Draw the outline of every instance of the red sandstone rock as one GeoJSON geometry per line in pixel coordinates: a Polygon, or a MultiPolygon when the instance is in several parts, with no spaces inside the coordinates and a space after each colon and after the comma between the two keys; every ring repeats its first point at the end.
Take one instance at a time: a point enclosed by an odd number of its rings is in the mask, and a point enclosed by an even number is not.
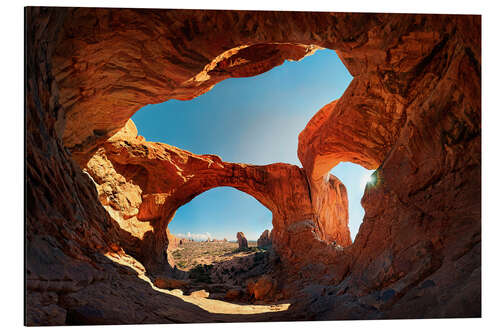
{"type": "Polygon", "coordinates": [[[263,300],[270,297],[272,292],[275,287],[275,283],[269,275],[263,275],[255,281],[249,281],[247,286],[248,292],[251,296],[253,296],[255,300],[263,300]]]}
{"type": "Polygon", "coordinates": [[[99,199],[103,206],[114,220],[120,225],[121,229],[125,230],[135,237],[143,238],[145,233],[154,229],[148,221],[139,221],[137,217],[142,201],[142,191],[140,187],[132,182],[127,181],[121,174],[117,173],[112,164],[107,158],[101,148],[89,161],[85,170],[92,178],[96,185],[97,190],[99,194],[99,199]]]}
{"type": "Polygon", "coordinates": [[[238,300],[242,297],[243,293],[244,292],[240,289],[231,289],[227,291],[224,297],[224,299],[231,301],[238,300]]]}
{"type": "Polygon", "coordinates": [[[173,236],[168,229],[168,227],[166,230],[169,247],[168,246],[169,250],[171,250],[177,248],[181,243],[181,239],[177,238],[174,234],[173,236]]]}
{"type": "Polygon", "coordinates": [[[261,235],[257,241],[257,246],[262,248],[272,246],[271,233],[270,231],[266,229],[261,235]]]}
{"type": "Polygon", "coordinates": [[[157,287],[163,289],[178,289],[186,287],[189,283],[186,281],[178,280],[169,278],[165,278],[161,277],[155,279],[154,284],[157,287]]]}
{"type": "MultiPolygon", "coordinates": [[[[165,233],[168,224],[178,208],[200,193],[217,186],[231,186],[253,196],[273,212],[273,237],[276,249],[286,257],[284,250],[291,247],[287,244],[299,241],[290,238],[286,229],[289,224],[314,218],[305,173],[298,167],[282,163],[260,166],[223,162],[217,155],[196,155],[166,144],[142,141],[132,138],[126,140],[108,141],[104,144],[105,156],[112,162],[114,169],[128,181],[138,185],[142,191],[142,201],[136,218],[141,221],[148,221],[156,226],[150,236],[140,241],[140,251],[148,262],[144,263],[148,267],[164,265],[164,252],[168,245],[168,240],[165,233]]],[[[318,239],[325,239],[329,231],[321,230],[312,223],[310,232],[317,233],[318,239]]],[[[347,202],[343,207],[347,210],[347,202]]]]}
{"type": "MultiPolygon", "coordinates": [[[[139,209],[143,204],[143,200],[142,189],[132,181],[128,180],[114,169],[113,165],[107,158],[103,149],[99,149],[89,161],[85,169],[95,183],[99,194],[99,199],[112,218],[119,224],[120,228],[139,240],[143,240],[148,232],[153,232],[151,221],[138,219],[139,209]]],[[[129,120],[124,128],[108,140],[110,142],[127,142],[129,141],[140,142],[145,141],[138,137],[135,125],[132,120],[129,120]]],[[[179,245],[179,240],[166,229],[165,234],[168,241],[170,251],[179,245]]],[[[173,258],[170,258],[170,262],[174,265],[173,258]]],[[[127,250],[131,250],[130,243],[127,250]]],[[[141,251],[136,248],[134,252],[141,251]]]]}
{"type": "Polygon", "coordinates": [[[241,249],[248,249],[248,243],[246,238],[243,232],[238,232],[236,236],[237,238],[238,244],[238,248],[241,249]]]}
{"type": "MultiPolygon", "coordinates": [[[[481,314],[481,131],[481,25],[479,16],[321,13],[126,10],[82,8],[28,8],[26,14],[26,189],[27,325],[210,321],[237,320],[242,317],[212,315],[165,295],[159,295],[134,275],[102,257],[121,246],[141,254],[151,253],[164,255],[168,221],[177,208],[208,187],[227,184],[242,186],[273,210],[273,237],[293,279],[287,291],[301,290],[302,275],[333,288],[332,295],[315,293],[312,304],[303,298],[286,312],[286,319],[325,319],[467,317],[481,314]],[[139,107],[173,98],[190,99],[202,94],[224,78],[260,74],[287,59],[298,59],[316,49],[314,45],[335,49],[354,78],[347,91],[309,123],[299,138],[298,155],[305,169],[279,164],[265,167],[243,166],[152,144],[137,136],[133,147],[127,148],[128,139],[119,138],[113,143],[106,143],[104,153],[116,173],[101,173],[94,168],[95,184],[73,161],[83,167],[111,135],[119,131],[139,107]],[[346,205],[341,184],[326,174],[339,161],[352,161],[377,170],[378,184],[367,189],[363,200],[366,216],[354,244],[341,251],[329,245],[331,239],[348,246],[344,219],[339,213],[346,205]],[[192,183],[184,180],[189,173],[174,168],[180,165],[186,170],[226,169],[228,174],[218,170],[217,182],[204,185],[203,177],[196,177],[192,183]],[[139,190],[143,191],[137,221],[128,224],[139,200],[125,201],[139,190]],[[162,179],[174,181],[172,186],[148,182],[148,178],[162,179]],[[154,230],[144,232],[138,221],[149,221],[154,230]],[[187,184],[188,191],[171,194],[164,189],[176,189],[187,184]],[[127,192],[113,196],[106,184],[127,192]],[[270,182],[259,188],[259,180],[270,182]],[[123,176],[127,183],[114,182],[123,176]]],[[[110,165],[102,158],[94,167],[110,165]]]]}

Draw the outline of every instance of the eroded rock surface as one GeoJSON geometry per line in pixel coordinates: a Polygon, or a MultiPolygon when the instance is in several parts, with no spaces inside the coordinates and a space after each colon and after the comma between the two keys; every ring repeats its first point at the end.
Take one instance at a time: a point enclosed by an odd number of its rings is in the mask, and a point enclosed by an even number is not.
{"type": "Polygon", "coordinates": [[[266,248],[272,246],[272,242],[271,233],[270,231],[266,229],[257,240],[257,246],[262,248],[266,248]]]}
{"type": "Polygon", "coordinates": [[[248,249],[248,242],[243,232],[238,232],[236,236],[237,236],[238,245],[238,249],[248,249]]]}
{"type": "Polygon", "coordinates": [[[149,323],[274,320],[461,317],[476,317],[481,315],[481,46],[481,17],[469,15],[425,15],[162,10],[71,8],[28,8],[26,14],[27,43],[26,64],[26,229],[27,325],[149,323]],[[144,105],[174,98],[191,100],[225,78],[257,75],[289,59],[299,60],[319,47],[335,49],[354,78],[343,97],[321,109],[300,135],[298,153],[304,168],[288,165],[250,166],[225,162],[211,155],[198,156],[167,145],[147,142],[137,135],[109,138],[123,128],[132,114],[144,105]],[[169,261],[165,246],[168,242],[167,224],[176,209],[204,190],[224,184],[249,192],[273,212],[273,238],[287,274],[276,271],[284,297],[296,298],[285,313],[223,315],[203,310],[202,303],[188,303],[173,295],[162,293],[137,277],[133,267],[147,271],[128,256],[136,254],[144,265],[169,261]],[[366,216],[353,245],[347,230],[345,187],[327,172],[340,161],[351,161],[376,170],[377,183],[367,189],[362,202],[366,216]],[[199,174],[192,177],[191,170],[208,171],[217,181],[199,174]]]}
{"type": "Polygon", "coordinates": [[[273,288],[276,288],[276,284],[274,280],[268,275],[263,275],[255,281],[250,281],[247,286],[249,294],[257,300],[263,300],[273,294],[273,288]]]}
{"type": "MultiPolygon", "coordinates": [[[[298,239],[288,230],[292,225],[309,220],[314,221],[318,219],[312,209],[307,180],[304,171],[297,166],[281,163],[259,166],[225,162],[215,155],[199,155],[162,143],[147,142],[133,135],[124,140],[116,140],[112,138],[103,145],[102,152],[111,163],[113,168],[129,182],[140,187],[142,200],[135,217],[140,221],[145,221],[153,226],[153,231],[142,238],[137,248],[141,248],[141,258],[150,269],[154,266],[162,266],[167,258],[164,254],[169,244],[165,231],[177,209],[191,200],[196,196],[212,188],[222,186],[230,186],[253,196],[273,213],[273,237],[276,249],[286,258],[299,256],[305,252],[292,253],[290,244],[298,239]]],[[[314,223],[305,224],[307,230],[317,242],[323,241],[328,233],[321,229],[314,223]]],[[[342,207],[347,211],[347,201],[342,207]]],[[[124,135],[118,133],[118,137],[123,139],[124,135]]],[[[340,216],[347,216],[347,212],[340,216]]],[[[306,240],[301,242],[307,244],[306,240]]]]}

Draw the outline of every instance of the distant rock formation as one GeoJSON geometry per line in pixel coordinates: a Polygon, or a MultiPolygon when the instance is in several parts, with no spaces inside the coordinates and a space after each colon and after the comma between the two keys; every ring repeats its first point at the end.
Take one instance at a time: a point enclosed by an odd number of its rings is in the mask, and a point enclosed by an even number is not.
{"type": "Polygon", "coordinates": [[[248,242],[243,232],[238,232],[236,236],[237,236],[238,244],[239,245],[238,248],[241,249],[248,249],[248,242]]]}
{"type": "Polygon", "coordinates": [[[170,233],[171,232],[167,229],[166,231],[168,240],[169,247],[167,248],[170,250],[177,248],[180,244],[181,246],[181,239],[170,233]]]}
{"type": "Polygon", "coordinates": [[[266,248],[272,246],[271,233],[267,228],[261,235],[257,241],[257,246],[261,248],[266,248]]]}

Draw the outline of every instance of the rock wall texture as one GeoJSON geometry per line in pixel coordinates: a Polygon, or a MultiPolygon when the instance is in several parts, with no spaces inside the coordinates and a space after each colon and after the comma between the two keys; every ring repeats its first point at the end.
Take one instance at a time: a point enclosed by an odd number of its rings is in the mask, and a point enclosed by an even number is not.
{"type": "MultiPolygon", "coordinates": [[[[253,196],[273,213],[273,232],[277,251],[288,251],[292,241],[286,230],[294,223],[314,219],[306,176],[303,170],[297,166],[281,163],[259,166],[225,162],[215,155],[198,155],[166,144],[148,142],[137,136],[136,131],[131,131],[132,135],[126,136],[127,128],[136,128],[130,119],[126,127],[108,140],[88,164],[93,170],[95,162],[104,159],[109,162],[108,169],[113,174],[118,174],[125,184],[132,184],[141,190],[134,213],[128,213],[128,220],[143,225],[140,245],[134,247],[143,249],[137,251],[142,252],[141,260],[150,270],[155,266],[163,266],[166,259],[164,255],[169,243],[165,232],[177,209],[198,195],[212,188],[222,186],[230,186],[253,196]]],[[[128,206],[132,199],[123,204],[122,214],[129,211],[128,206]]],[[[112,184],[116,193],[121,190],[112,184]]]]}
{"type": "Polygon", "coordinates": [[[270,231],[266,229],[260,236],[257,241],[257,246],[263,248],[267,247],[272,246],[272,240],[271,233],[270,231]]]}
{"type": "Polygon", "coordinates": [[[26,233],[27,325],[99,323],[186,322],[319,319],[474,317],[481,315],[481,20],[479,16],[168,10],[70,8],[26,8],[26,233]],[[283,164],[256,166],[224,162],[214,155],[196,155],[168,145],[144,141],[127,121],[142,105],[176,99],[193,99],[225,78],[258,75],[289,59],[298,60],[320,47],[335,49],[354,79],[342,97],[321,109],[299,136],[298,154],[304,168],[283,164]],[[177,208],[197,195],[215,186],[233,186],[254,196],[273,212],[273,241],[288,273],[281,276],[294,303],[285,315],[218,315],[154,290],[135,273],[110,259],[109,252],[128,261],[125,252],[138,258],[149,269],[160,263],[168,263],[168,223],[177,208]],[[376,169],[377,183],[367,188],[362,202],[366,216],[353,244],[347,226],[347,199],[344,185],[327,171],[343,160],[376,169]]]}

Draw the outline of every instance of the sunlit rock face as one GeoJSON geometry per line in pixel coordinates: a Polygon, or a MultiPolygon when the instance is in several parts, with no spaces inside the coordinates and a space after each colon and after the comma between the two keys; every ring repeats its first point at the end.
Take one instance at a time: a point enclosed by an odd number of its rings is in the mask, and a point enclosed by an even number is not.
{"type": "MultiPolygon", "coordinates": [[[[316,219],[312,209],[307,180],[304,171],[297,166],[281,163],[259,166],[225,162],[215,155],[198,155],[166,144],[148,142],[137,136],[136,132],[126,137],[127,128],[135,127],[130,119],[123,130],[108,140],[87,165],[90,166],[106,158],[109,175],[119,174],[124,184],[132,184],[141,190],[135,214],[128,216],[128,220],[144,225],[143,231],[152,231],[153,238],[141,236],[142,259],[148,262],[148,267],[164,265],[164,252],[170,246],[165,232],[177,209],[198,195],[214,187],[227,186],[233,187],[253,196],[273,213],[273,239],[276,249],[285,255],[294,239],[289,236],[288,227],[297,222],[316,219]]],[[[317,233],[320,240],[321,232],[313,223],[309,231],[317,233]]],[[[122,213],[129,210],[130,200],[125,200],[123,206],[122,213]]],[[[120,192],[120,188],[110,184],[114,191],[109,192],[120,192]]],[[[101,200],[105,206],[107,201],[101,200]]]]}
{"type": "MultiPolygon", "coordinates": [[[[341,98],[324,107],[309,123],[299,137],[298,153],[307,173],[314,203],[325,181],[325,174],[340,161],[348,161],[360,164],[368,168],[377,168],[375,184],[367,187],[362,203],[365,210],[365,217],[355,243],[344,252],[355,260],[349,268],[349,280],[344,283],[361,295],[370,293],[375,300],[380,292],[390,294],[388,316],[402,317],[437,316],[454,313],[466,313],[479,316],[480,310],[480,121],[480,61],[479,32],[474,29],[463,31],[468,24],[479,27],[472,17],[463,17],[453,33],[448,33],[451,25],[444,25],[436,32],[408,32],[402,39],[404,44],[388,50],[384,67],[393,71],[360,71],[350,66],[355,53],[338,52],[355,77],[341,98]],[[422,46],[422,58],[416,58],[402,50],[415,49],[422,46]],[[434,302],[437,307],[421,311],[416,308],[434,302]],[[426,52],[426,43],[435,39],[435,44],[426,52]],[[462,297],[451,291],[461,287],[462,297]],[[454,282],[452,276],[457,277],[461,282],[454,282]]],[[[333,312],[329,318],[338,318],[333,312]]]]}
{"type": "Polygon", "coordinates": [[[260,236],[257,241],[257,246],[263,248],[269,247],[272,246],[272,240],[271,233],[270,231],[266,229],[260,236]]]}
{"type": "Polygon", "coordinates": [[[481,25],[479,16],[162,10],[71,9],[27,8],[26,105],[26,230],[27,324],[44,324],[237,321],[242,320],[460,317],[480,316],[481,307],[481,225],[480,221],[481,117],[481,25]],[[212,155],[196,155],[165,144],[147,142],[125,126],[129,117],[143,105],[176,99],[193,99],[225,78],[257,75],[289,59],[297,60],[313,52],[317,46],[335,49],[354,78],[343,97],[320,110],[299,136],[298,154],[304,168],[285,164],[254,166],[224,162],[212,155]],[[177,208],[213,186],[232,186],[253,195],[273,212],[273,241],[287,271],[287,296],[299,295],[284,317],[277,314],[259,316],[215,315],[168,295],[156,293],[148,284],[104,255],[111,252],[136,254],[146,267],[169,260],[164,248],[168,243],[167,224],[177,208]],[[347,225],[347,200],[342,183],[326,173],[342,160],[377,169],[377,183],[367,188],[362,203],[365,210],[364,221],[352,246],[347,225]],[[302,287],[314,283],[324,285],[324,290],[302,287]],[[122,128],[129,134],[109,139],[122,128]]]}
{"type": "MultiPolygon", "coordinates": [[[[151,253],[144,253],[143,243],[148,241],[154,231],[153,224],[157,217],[145,216],[144,210],[148,209],[147,192],[144,196],[147,199],[143,202],[143,192],[140,180],[136,180],[131,178],[127,178],[122,174],[129,175],[124,172],[120,173],[116,170],[111,161],[107,158],[105,149],[100,147],[88,162],[84,170],[92,179],[96,184],[100,202],[110,215],[118,224],[122,232],[129,234],[126,238],[129,242],[126,246],[127,251],[132,253],[144,261],[149,257],[154,255],[151,253]]],[[[113,142],[119,141],[124,142],[144,142],[144,139],[138,135],[136,126],[130,119],[126,124],[123,129],[111,137],[108,141],[113,142]]],[[[161,231],[162,237],[167,243],[170,251],[178,246],[180,240],[169,232],[166,227],[161,231]]],[[[172,258],[167,258],[172,266],[174,263],[172,258]]],[[[129,167],[135,170],[137,166],[132,165],[129,167]]],[[[122,170],[123,166],[116,168],[122,170]]]]}

